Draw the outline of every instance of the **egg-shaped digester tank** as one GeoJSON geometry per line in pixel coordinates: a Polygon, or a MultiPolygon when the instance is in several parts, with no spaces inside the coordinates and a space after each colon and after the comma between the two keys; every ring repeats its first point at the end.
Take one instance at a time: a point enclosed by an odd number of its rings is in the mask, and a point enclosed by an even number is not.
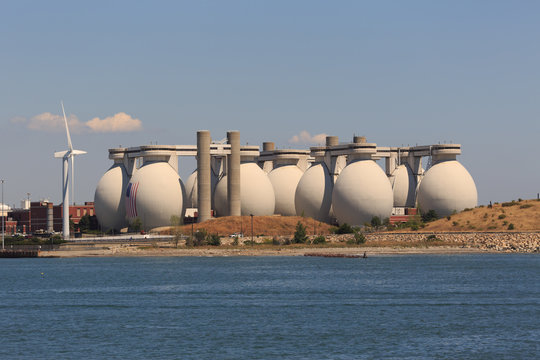
{"type": "Polygon", "coordinates": [[[402,164],[395,169],[389,179],[393,190],[393,203],[394,207],[407,207],[411,208],[415,206],[417,184],[416,177],[408,164],[402,164]]]}
{"type": "Polygon", "coordinates": [[[286,216],[296,216],[295,199],[295,194],[297,186],[303,174],[302,170],[296,165],[284,165],[273,169],[268,175],[268,177],[273,186],[275,197],[275,208],[274,213],[286,216]]]}
{"type": "Polygon", "coordinates": [[[102,230],[106,231],[112,229],[119,230],[128,226],[126,219],[124,200],[124,193],[129,180],[127,172],[123,164],[119,163],[115,163],[102,177],[98,183],[95,191],[94,200],[95,214],[102,230]]]}
{"type": "Polygon", "coordinates": [[[304,172],[297,185],[295,193],[295,207],[296,215],[310,217],[322,222],[330,223],[332,215],[331,207],[332,203],[333,180],[325,163],[321,161],[315,163],[304,172]]]}
{"type": "MultiPolygon", "coordinates": [[[[186,207],[191,208],[198,208],[198,192],[197,185],[198,187],[197,176],[197,170],[193,171],[185,182],[186,200],[186,207]]],[[[211,194],[215,191],[216,186],[218,182],[218,176],[211,170],[211,194]]],[[[214,206],[214,202],[212,198],[212,209],[214,206]]]]}
{"type": "Polygon", "coordinates": [[[185,212],[184,200],[185,198],[185,188],[177,172],[167,162],[150,162],[144,164],[140,169],[135,172],[127,186],[125,197],[126,216],[130,224],[137,218],[141,220],[143,228],[147,230],[157,227],[163,226],[167,226],[171,224],[171,216],[177,216],[183,220],[185,212]]]}
{"type": "Polygon", "coordinates": [[[373,217],[377,216],[382,220],[391,216],[393,204],[393,192],[389,181],[385,173],[373,160],[363,159],[359,159],[350,163],[343,169],[334,186],[332,198],[333,210],[337,220],[341,224],[345,223],[352,225],[359,226],[371,221],[373,217]]]}
{"type": "Polygon", "coordinates": [[[419,186],[417,199],[420,210],[425,213],[433,209],[439,217],[444,217],[463,210],[466,208],[473,208],[477,206],[477,191],[475,183],[472,177],[463,165],[456,160],[452,159],[438,162],[427,170],[419,186]]]}
{"type": "MultiPolygon", "coordinates": [[[[275,207],[275,200],[273,187],[266,173],[254,162],[245,162],[240,165],[240,180],[241,214],[245,216],[250,215],[262,216],[267,215],[273,215],[275,207]]],[[[227,185],[227,176],[225,175],[219,181],[216,186],[214,193],[214,197],[215,209],[218,216],[228,216],[227,185]]]]}

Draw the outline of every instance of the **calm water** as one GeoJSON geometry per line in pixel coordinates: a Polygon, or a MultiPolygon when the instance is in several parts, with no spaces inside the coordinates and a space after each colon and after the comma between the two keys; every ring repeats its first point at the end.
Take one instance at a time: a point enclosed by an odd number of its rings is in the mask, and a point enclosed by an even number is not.
{"type": "Polygon", "coordinates": [[[403,256],[347,259],[291,257],[245,258],[90,258],[68,259],[0,259],[0,359],[35,359],[92,359],[191,359],[275,359],[436,358],[531,359],[540,357],[540,255],[499,255],[403,256]]]}

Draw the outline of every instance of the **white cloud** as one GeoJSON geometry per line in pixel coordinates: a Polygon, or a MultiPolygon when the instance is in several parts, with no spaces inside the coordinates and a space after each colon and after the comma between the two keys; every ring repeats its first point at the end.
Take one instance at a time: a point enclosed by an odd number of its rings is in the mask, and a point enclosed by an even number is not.
{"type": "MultiPolygon", "coordinates": [[[[26,126],[29,129],[37,131],[54,132],[61,132],[65,131],[64,120],[62,116],[54,114],[47,112],[40,114],[33,117],[29,120],[26,126]]],[[[74,115],[70,115],[67,119],[68,125],[71,133],[81,133],[84,129],[84,124],[74,115]]]]}
{"type": "Polygon", "coordinates": [[[297,135],[294,135],[290,140],[289,138],[289,143],[300,144],[307,144],[324,145],[325,143],[327,134],[323,133],[314,135],[312,136],[308,131],[304,130],[297,135]]]}
{"type": "MultiPolygon", "coordinates": [[[[82,122],[74,115],[67,116],[68,125],[71,133],[86,133],[129,132],[142,130],[142,123],[139,119],[135,119],[122,111],[112,116],[101,119],[96,117],[86,122],[82,122]]],[[[10,120],[15,124],[25,124],[28,129],[36,131],[53,132],[65,132],[65,128],[63,116],[55,114],[49,112],[45,112],[37,115],[28,120],[23,117],[16,117],[10,120]]]]}
{"type": "Polygon", "coordinates": [[[85,123],[86,126],[89,127],[92,132],[96,132],[100,133],[107,132],[129,132],[142,130],[142,123],[139,119],[133,118],[129,115],[123,112],[119,112],[113,116],[107,117],[103,119],[95,118],[85,123]]]}

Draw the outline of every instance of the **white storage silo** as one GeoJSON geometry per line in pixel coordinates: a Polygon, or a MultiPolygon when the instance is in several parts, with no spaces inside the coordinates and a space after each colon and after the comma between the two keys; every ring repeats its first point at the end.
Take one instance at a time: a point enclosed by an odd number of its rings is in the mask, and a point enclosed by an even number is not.
{"type": "MultiPolygon", "coordinates": [[[[245,162],[240,165],[240,192],[241,212],[242,216],[251,215],[261,216],[266,215],[272,215],[274,212],[275,204],[274,191],[271,183],[266,173],[254,162],[245,162]]],[[[218,216],[228,216],[227,183],[227,176],[225,175],[219,181],[216,186],[214,193],[214,199],[215,209],[218,216]]]]}
{"type": "Polygon", "coordinates": [[[185,211],[184,201],[185,197],[185,189],[176,169],[169,164],[170,158],[175,156],[174,151],[168,150],[164,147],[152,146],[141,147],[141,154],[143,157],[143,166],[134,173],[127,186],[125,197],[126,216],[130,224],[138,218],[142,221],[143,229],[148,230],[157,227],[171,225],[171,216],[177,216],[183,220],[185,211]]]}
{"type": "Polygon", "coordinates": [[[273,186],[275,197],[275,208],[274,213],[286,216],[296,216],[295,199],[295,194],[297,186],[304,173],[297,165],[292,164],[275,167],[268,175],[268,177],[273,186]]]}
{"type": "Polygon", "coordinates": [[[330,223],[332,215],[331,207],[332,201],[333,179],[324,161],[317,161],[310,166],[299,180],[295,193],[295,211],[298,216],[307,216],[322,222],[330,223]]]}
{"type": "Polygon", "coordinates": [[[456,155],[461,153],[459,145],[441,145],[433,148],[433,159],[434,165],[427,170],[419,186],[417,199],[420,210],[425,213],[433,209],[439,217],[447,216],[455,212],[461,211],[466,208],[473,208],[477,206],[477,191],[475,183],[472,177],[462,164],[456,160],[456,155]]]}
{"type": "Polygon", "coordinates": [[[417,186],[416,176],[414,175],[412,170],[408,164],[403,164],[396,167],[389,179],[393,190],[393,203],[394,207],[407,207],[411,208],[415,207],[416,192],[417,186]]]}
{"type": "Polygon", "coordinates": [[[382,220],[391,216],[393,204],[393,194],[391,185],[384,171],[371,159],[371,155],[376,153],[376,144],[362,143],[364,144],[351,144],[353,153],[349,155],[348,164],[341,173],[334,186],[332,197],[332,204],[334,213],[338,222],[341,224],[345,223],[358,226],[370,221],[375,216],[382,220]]]}
{"type": "Polygon", "coordinates": [[[129,180],[129,175],[124,164],[124,160],[125,149],[122,148],[118,149],[109,149],[109,158],[115,161],[112,167],[107,170],[98,183],[95,191],[94,200],[95,213],[99,224],[102,230],[106,231],[112,229],[119,230],[128,226],[125,214],[124,197],[127,184],[129,180]]]}

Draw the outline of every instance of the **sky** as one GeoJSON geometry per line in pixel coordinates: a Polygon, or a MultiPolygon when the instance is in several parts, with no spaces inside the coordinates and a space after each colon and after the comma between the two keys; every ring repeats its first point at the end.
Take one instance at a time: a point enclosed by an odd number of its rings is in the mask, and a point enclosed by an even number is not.
{"type": "MultiPolygon", "coordinates": [[[[273,140],[278,148],[305,148],[316,145],[325,134],[339,136],[341,142],[350,142],[356,133],[381,146],[421,145],[453,142],[462,144],[462,155],[457,158],[469,170],[476,183],[480,204],[523,198],[535,198],[540,190],[539,142],[540,134],[540,1],[359,1],[276,0],[216,1],[3,1],[0,7],[0,67],[1,177],[4,181],[4,203],[18,206],[28,193],[33,201],[46,198],[61,204],[61,160],[53,157],[54,152],[68,149],[62,122],[60,100],[65,104],[75,148],[89,152],[76,158],[75,197],[77,202],[93,201],[96,184],[112,163],[108,158],[108,148],[152,144],[196,144],[196,130],[210,130],[213,140],[225,139],[227,130],[240,130],[242,144],[259,144],[273,140]]],[[[196,164],[194,159],[180,158],[180,176],[185,180],[196,164]]]]}

